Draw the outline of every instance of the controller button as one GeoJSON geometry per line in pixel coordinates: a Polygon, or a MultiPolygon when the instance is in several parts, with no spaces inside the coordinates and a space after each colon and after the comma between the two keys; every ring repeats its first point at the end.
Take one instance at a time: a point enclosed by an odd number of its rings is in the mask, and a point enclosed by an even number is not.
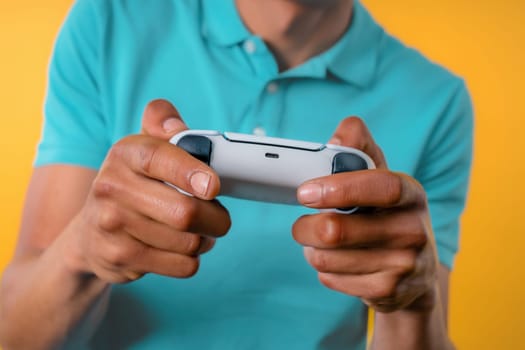
{"type": "Polygon", "coordinates": [[[332,174],[335,174],[343,172],[362,170],[368,169],[367,161],[358,155],[351,153],[337,153],[333,159],[332,164],[332,174]]]}
{"type": "Polygon", "coordinates": [[[185,135],[177,142],[177,146],[183,149],[194,157],[210,166],[211,153],[212,149],[212,143],[207,137],[198,135],[185,135]]]}
{"type": "MultiPolygon", "coordinates": [[[[332,166],[332,174],[335,174],[345,172],[349,172],[359,170],[363,170],[368,169],[367,163],[364,159],[357,155],[352,153],[337,153],[333,159],[332,166]]],[[[336,208],[339,210],[345,212],[349,212],[355,210],[355,207],[349,207],[347,208],[336,208]]]]}

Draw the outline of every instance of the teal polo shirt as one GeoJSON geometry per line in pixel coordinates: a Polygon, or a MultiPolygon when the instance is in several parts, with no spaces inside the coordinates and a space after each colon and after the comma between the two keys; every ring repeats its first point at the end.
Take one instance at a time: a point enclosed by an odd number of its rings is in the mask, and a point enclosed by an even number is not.
{"type": "MultiPolygon", "coordinates": [[[[111,145],[124,136],[139,132],[142,112],[150,99],[165,98],[176,106],[190,128],[241,132],[326,143],[342,119],[353,114],[362,117],[385,154],[390,168],[414,176],[426,189],[441,263],[450,267],[458,246],[458,220],[464,205],[471,159],[472,129],[472,108],[463,81],[388,35],[372,18],[360,3],[356,1],[352,24],[342,38],[329,50],[286,72],[279,72],[275,59],[262,39],[250,33],[240,18],[233,1],[201,0],[80,0],[75,3],[59,35],[51,62],[43,132],[35,166],[63,163],[98,169],[111,145]]],[[[368,310],[358,299],[327,289],[319,283],[316,273],[305,261],[301,247],[291,237],[291,225],[301,215],[311,211],[302,207],[259,203],[229,198],[220,198],[231,214],[233,224],[230,233],[218,242],[214,250],[202,257],[201,269],[195,277],[184,281],[150,274],[131,284],[114,286],[107,314],[89,347],[99,349],[365,349],[368,310]]]]}

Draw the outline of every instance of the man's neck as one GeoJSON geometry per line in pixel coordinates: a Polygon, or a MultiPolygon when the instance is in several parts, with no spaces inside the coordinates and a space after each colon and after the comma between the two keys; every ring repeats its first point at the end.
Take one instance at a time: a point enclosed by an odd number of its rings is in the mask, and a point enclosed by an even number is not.
{"type": "Polygon", "coordinates": [[[235,0],[239,13],[245,24],[251,32],[261,37],[272,51],[279,65],[280,72],[299,65],[310,58],[327,50],[344,34],[350,23],[353,5],[353,0],[235,0]]]}

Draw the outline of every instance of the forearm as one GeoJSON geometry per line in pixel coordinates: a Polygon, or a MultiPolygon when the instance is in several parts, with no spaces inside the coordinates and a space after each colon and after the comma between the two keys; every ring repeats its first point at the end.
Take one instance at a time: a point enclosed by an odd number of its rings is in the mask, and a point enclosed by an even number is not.
{"type": "Polygon", "coordinates": [[[428,302],[422,302],[426,305],[418,305],[406,310],[402,310],[390,313],[375,312],[374,332],[370,348],[369,350],[375,350],[402,349],[409,350],[413,349],[422,350],[451,350],[455,349],[448,336],[446,324],[438,287],[436,285],[434,299],[430,304],[433,306],[428,306],[428,302]]]}
{"type": "Polygon", "coordinates": [[[0,342],[6,350],[21,349],[37,349],[58,348],[63,344],[72,340],[67,338],[74,334],[77,341],[83,338],[87,338],[105,310],[105,301],[109,294],[109,285],[92,276],[80,274],[70,268],[66,251],[70,248],[60,236],[49,248],[39,255],[15,259],[5,272],[0,292],[0,342]]]}

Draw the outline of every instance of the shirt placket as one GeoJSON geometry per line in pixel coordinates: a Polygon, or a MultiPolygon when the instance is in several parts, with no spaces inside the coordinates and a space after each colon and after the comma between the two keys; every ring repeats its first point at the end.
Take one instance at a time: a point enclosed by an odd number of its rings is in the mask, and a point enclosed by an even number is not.
{"type": "Polygon", "coordinates": [[[271,52],[260,38],[256,36],[251,36],[242,43],[242,47],[253,71],[253,76],[258,92],[252,104],[249,115],[246,121],[248,129],[254,134],[260,136],[278,136],[280,120],[283,116],[285,108],[285,85],[283,80],[279,77],[278,66],[271,52]]]}

